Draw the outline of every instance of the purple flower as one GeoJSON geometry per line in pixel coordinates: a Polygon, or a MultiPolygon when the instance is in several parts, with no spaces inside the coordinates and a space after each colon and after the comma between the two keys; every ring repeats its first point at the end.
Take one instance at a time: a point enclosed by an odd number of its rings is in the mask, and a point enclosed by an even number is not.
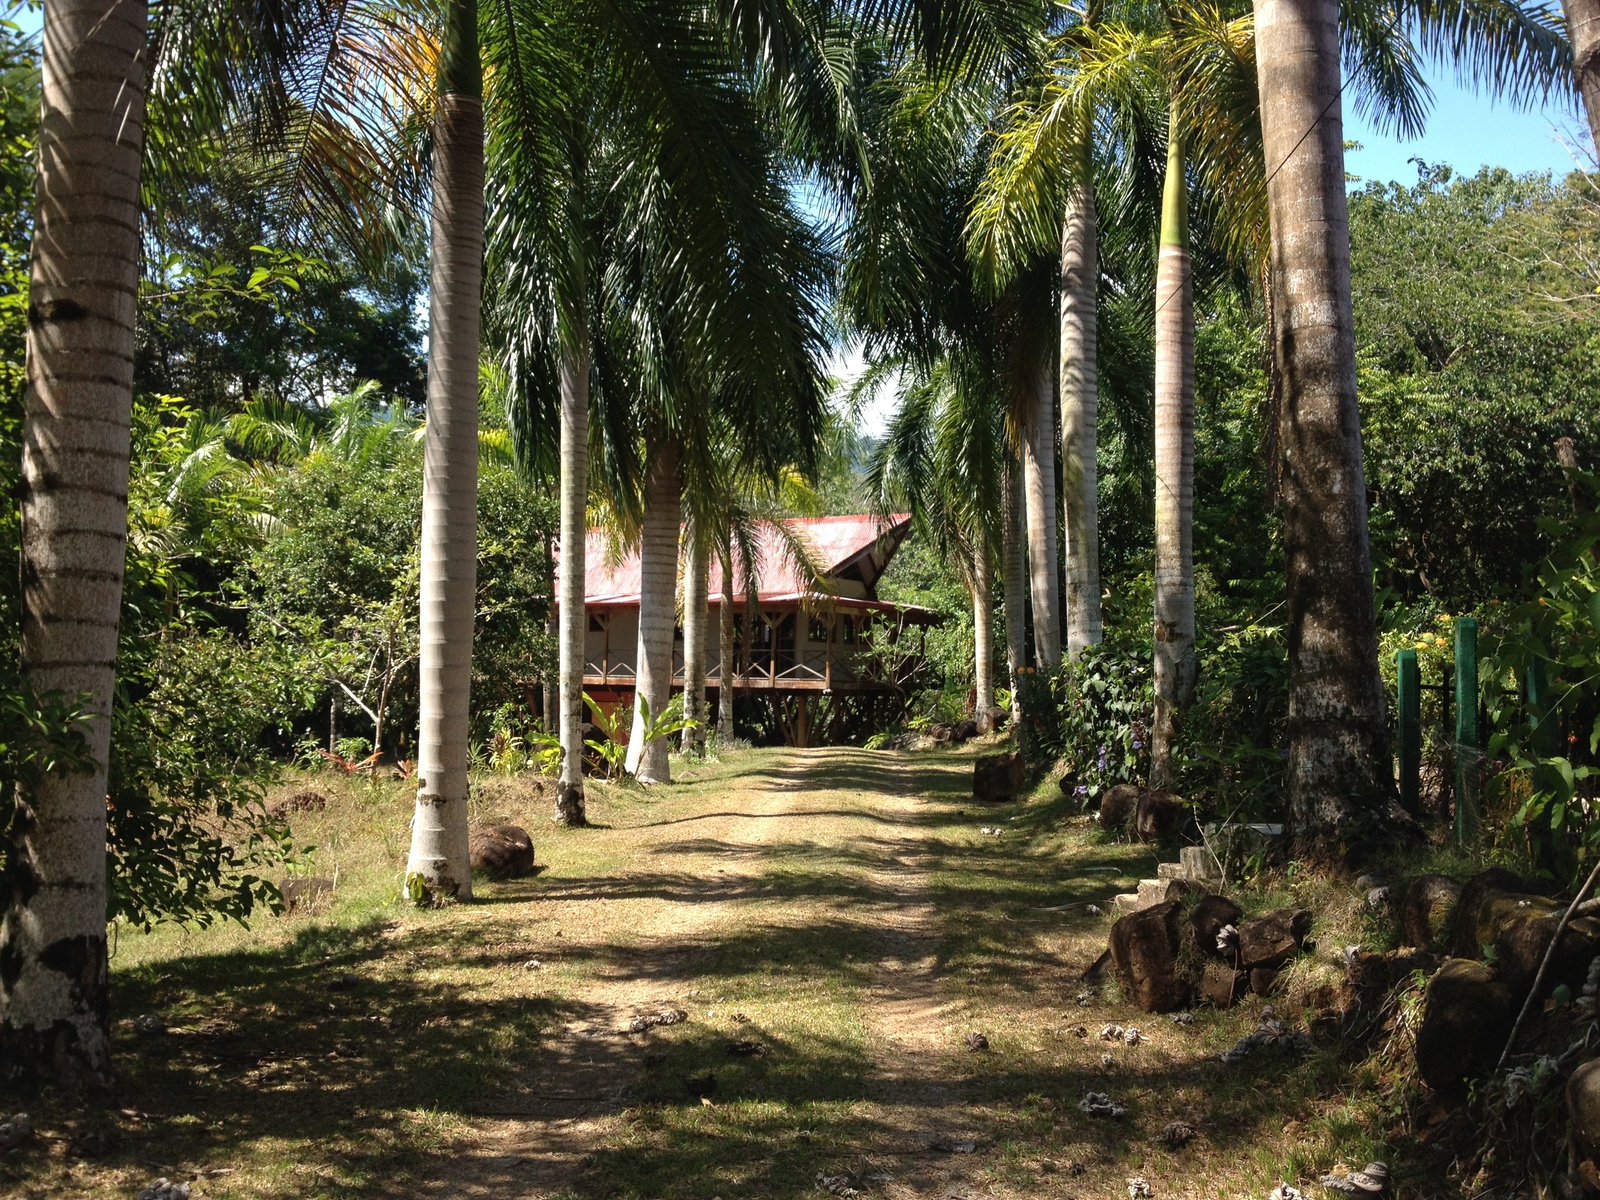
{"type": "Polygon", "coordinates": [[[1143,744],[1141,740],[1134,738],[1131,744],[1133,749],[1138,750],[1143,748],[1143,744]]]}
{"type": "Polygon", "coordinates": [[[1087,796],[1088,792],[1087,786],[1079,784],[1075,789],[1075,794],[1079,796],[1087,796]]]}

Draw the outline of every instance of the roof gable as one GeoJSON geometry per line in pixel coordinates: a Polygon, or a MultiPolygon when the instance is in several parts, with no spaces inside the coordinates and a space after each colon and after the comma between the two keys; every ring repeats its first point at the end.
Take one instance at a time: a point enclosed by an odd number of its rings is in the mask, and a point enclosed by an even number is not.
{"type": "MultiPolygon", "coordinates": [[[[812,518],[791,518],[783,523],[803,543],[826,579],[837,580],[844,589],[855,582],[869,599],[876,599],[876,584],[911,527],[909,514],[895,514],[887,518],[866,514],[812,518]]],[[[607,538],[602,530],[590,529],[587,536],[585,583],[587,604],[637,605],[640,591],[639,553],[634,546],[618,562],[607,561],[607,538]]],[[[759,599],[793,598],[794,594],[816,590],[805,586],[784,539],[774,526],[763,522],[757,538],[756,586],[759,599]]],[[[723,592],[721,566],[713,559],[710,571],[710,595],[714,599],[723,592]]],[[[736,564],[733,594],[743,600],[747,583],[736,564]]],[[[557,577],[561,574],[558,554],[557,577]]]]}

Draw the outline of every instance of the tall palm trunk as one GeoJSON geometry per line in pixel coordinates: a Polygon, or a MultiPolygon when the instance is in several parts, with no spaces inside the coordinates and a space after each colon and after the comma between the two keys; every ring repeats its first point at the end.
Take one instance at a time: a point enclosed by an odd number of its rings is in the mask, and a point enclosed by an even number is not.
{"type": "Polygon", "coordinates": [[[483,229],[483,148],[482,71],[477,39],[476,0],[448,0],[433,135],[432,228],[428,394],[424,447],[424,486],[420,548],[420,616],[418,790],[407,871],[408,890],[415,896],[469,898],[472,893],[468,845],[470,680],[476,590],[479,338],[483,229]]]}
{"type": "MultiPolygon", "coordinates": [[[[554,675],[546,672],[542,681],[542,705],[543,719],[546,732],[556,732],[559,737],[559,666],[554,675]]],[[[557,641],[559,635],[558,608],[553,595],[546,614],[545,630],[547,639],[552,642],[557,641]]],[[[554,586],[555,572],[553,546],[549,536],[545,540],[546,562],[554,586]]]]}
{"type": "Polygon", "coordinates": [[[683,589],[684,669],[684,715],[690,722],[682,732],[681,746],[684,753],[703,752],[705,741],[706,695],[706,658],[709,617],[708,604],[708,552],[698,521],[691,521],[686,548],[683,589]]]}
{"type": "Polygon", "coordinates": [[[1576,82],[1583,100],[1594,144],[1600,147],[1600,0],[1563,0],[1563,8],[1573,54],[1576,82]]]}
{"type": "Polygon", "coordinates": [[[1055,456],[1057,447],[1054,417],[1053,383],[1047,354],[1041,353],[1032,379],[1028,380],[1029,394],[1022,447],[1024,470],[1029,570],[1032,593],[1036,667],[1051,672],[1059,667],[1061,656],[1057,562],[1058,548],[1055,456]]]}
{"type": "Polygon", "coordinates": [[[559,667],[559,729],[561,763],[554,818],[557,823],[574,827],[587,825],[583,773],[584,749],[584,711],[583,688],[587,623],[585,583],[589,460],[589,346],[585,313],[578,314],[563,341],[560,363],[560,555],[558,663],[559,667]]]}
{"type": "Polygon", "coordinates": [[[42,106],[28,316],[21,516],[22,598],[21,665],[33,690],[88,696],[90,771],[50,774],[22,804],[0,931],[0,1079],[15,1073],[106,1082],[112,1076],[107,1032],[106,873],[106,770],[125,554],[135,308],[139,261],[140,175],[145,99],[146,5],[140,0],[109,6],[101,0],[48,0],[43,17],[42,106]]]}
{"type": "Polygon", "coordinates": [[[1288,808],[1291,831],[1312,850],[1333,851],[1362,813],[1378,813],[1393,788],[1380,680],[1355,367],[1342,118],[1337,0],[1257,0],[1255,7],[1258,74],[1271,236],[1270,279],[1274,312],[1273,349],[1282,380],[1279,415],[1288,629],[1289,701],[1288,808]]]}
{"type": "Polygon", "coordinates": [[[1012,720],[1019,724],[1021,717],[1021,703],[1018,670],[1025,665],[1025,630],[1024,505],[1021,469],[1008,446],[1002,450],[1002,564],[1003,616],[1005,621],[1008,676],[1012,692],[1012,720]]]}
{"type": "Polygon", "coordinates": [[[1168,788],[1173,783],[1172,751],[1182,713],[1192,701],[1196,678],[1193,557],[1192,552],[1194,387],[1194,316],[1183,153],[1176,120],[1169,122],[1169,148],[1158,256],[1155,303],[1155,469],[1154,674],[1155,712],[1149,781],[1153,788],[1168,788]]]}
{"type": "Polygon", "coordinates": [[[681,499],[680,454],[677,440],[670,436],[654,439],[648,448],[640,555],[640,598],[636,679],[636,701],[626,768],[642,782],[669,782],[668,740],[659,737],[646,743],[645,702],[653,719],[659,717],[669,701],[672,678],[681,499]]]}
{"type": "Polygon", "coordinates": [[[717,734],[720,742],[725,745],[734,737],[733,695],[733,682],[737,667],[734,652],[734,627],[732,555],[728,546],[724,542],[720,562],[722,581],[719,609],[719,680],[717,734]]]}
{"type": "Polygon", "coordinates": [[[994,609],[991,553],[987,539],[980,530],[973,551],[973,568],[971,584],[974,620],[975,713],[981,732],[988,732],[991,726],[990,715],[994,705],[994,679],[993,662],[994,640],[994,609]]]}
{"type": "Polygon", "coordinates": [[[1060,358],[1065,529],[1065,602],[1069,656],[1102,641],[1101,598],[1098,547],[1097,421],[1098,417],[1097,329],[1098,232],[1095,192],[1092,180],[1086,178],[1070,191],[1063,229],[1061,267],[1060,358]]]}

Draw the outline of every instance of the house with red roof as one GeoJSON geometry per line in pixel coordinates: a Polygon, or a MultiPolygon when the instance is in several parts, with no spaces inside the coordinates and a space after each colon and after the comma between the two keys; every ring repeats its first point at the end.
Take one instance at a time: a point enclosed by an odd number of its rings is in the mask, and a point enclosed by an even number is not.
{"type": "MultiPolygon", "coordinates": [[[[932,610],[878,599],[877,584],[911,527],[909,515],[855,515],[788,519],[782,530],[768,523],[758,527],[750,563],[735,561],[731,593],[735,638],[733,661],[725,672],[718,635],[724,590],[721,567],[712,556],[706,690],[714,707],[726,681],[738,702],[748,700],[764,707],[771,723],[791,745],[832,740],[857,723],[875,726],[899,716],[926,676],[925,630],[943,618],[932,610]]],[[[610,554],[604,531],[590,530],[586,550],[586,598],[585,691],[602,706],[631,702],[636,674],[640,572],[638,551],[610,554]]],[[[674,685],[683,687],[684,644],[681,624],[674,645],[674,685]]]]}

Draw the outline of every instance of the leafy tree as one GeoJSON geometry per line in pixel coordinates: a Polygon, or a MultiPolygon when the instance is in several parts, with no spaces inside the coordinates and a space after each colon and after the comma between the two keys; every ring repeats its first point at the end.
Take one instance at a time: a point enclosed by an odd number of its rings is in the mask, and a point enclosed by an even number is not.
{"type": "Polygon", "coordinates": [[[1368,484],[1372,497],[1373,546],[1380,578],[1406,602],[1426,598],[1443,611],[1463,611],[1491,598],[1509,599],[1522,588],[1526,567],[1554,549],[1541,518],[1571,514],[1575,493],[1560,459],[1565,438],[1578,467],[1591,470],[1600,458],[1600,418],[1591,399],[1600,387],[1600,359],[1594,337],[1594,285],[1585,270],[1583,249],[1600,231],[1592,181],[1578,174],[1563,182],[1487,169],[1470,178],[1455,178],[1447,168],[1423,166],[1416,185],[1369,185],[1351,199],[1352,268],[1368,484]]]}
{"type": "Polygon", "coordinates": [[[321,238],[309,244],[303,223],[271,202],[237,161],[220,157],[203,176],[180,188],[163,188],[147,227],[135,383],[140,392],[179,395],[201,409],[232,412],[259,398],[314,408],[368,380],[415,410],[423,405],[424,377],[417,313],[421,282],[413,264],[418,254],[413,235],[375,271],[340,244],[321,238]]]}

